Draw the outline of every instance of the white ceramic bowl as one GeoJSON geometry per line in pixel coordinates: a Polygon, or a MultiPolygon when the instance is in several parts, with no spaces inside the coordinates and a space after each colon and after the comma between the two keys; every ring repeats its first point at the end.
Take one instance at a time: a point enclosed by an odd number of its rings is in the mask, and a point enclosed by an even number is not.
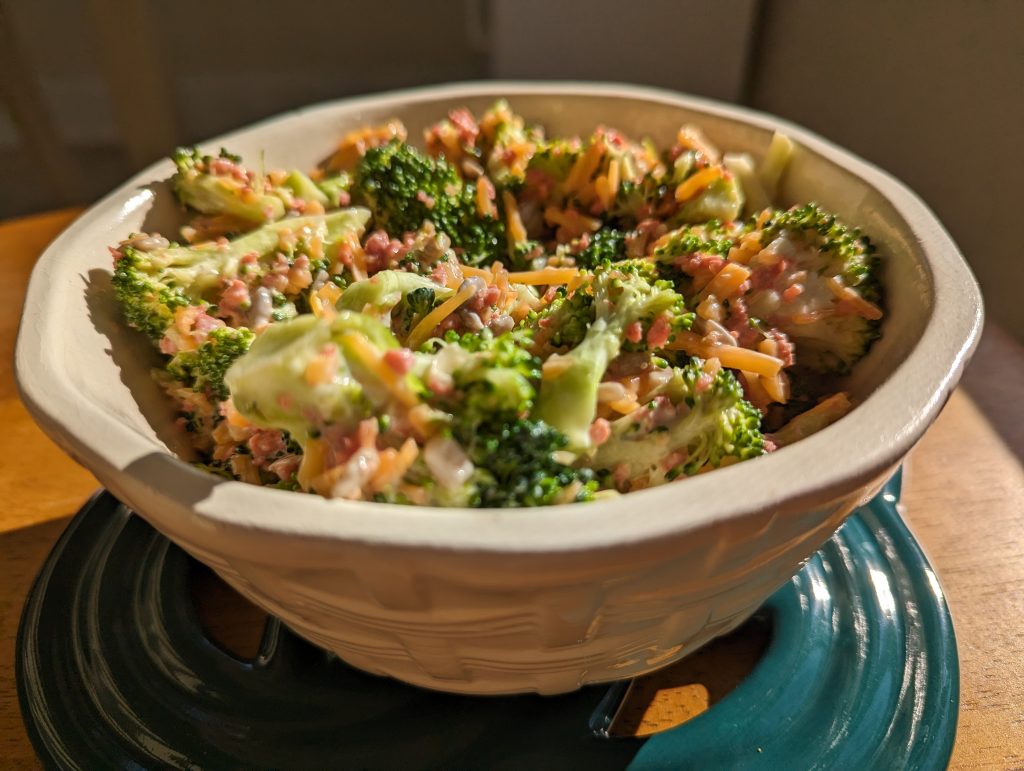
{"type": "Polygon", "coordinates": [[[231,482],[197,471],[174,455],[181,443],[173,428],[170,405],[148,375],[155,356],[144,337],[123,327],[109,286],[110,246],[134,229],[172,232],[178,216],[164,181],[173,171],[169,160],[154,164],[91,208],[49,247],[33,272],[17,347],[17,377],[24,401],[42,427],[117,496],[248,597],[307,638],[363,669],[437,689],[467,693],[562,692],[590,683],[628,677],[668,664],[741,623],[826,540],[855,506],[871,497],[933,420],[954,387],[978,338],[983,311],[977,285],[950,237],[918,198],[889,175],[799,127],[747,110],[648,88],[588,84],[482,83],[422,89],[341,101],[292,113],[206,143],[212,151],[224,145],[252,160],[265,150],[266,165],[310,167],[329,151],[345,129],[397,115],[414,136],[454,105],[483,108],[499,95],[554,134],[587,133],[602,122],[667,147],[681,123],[696,122],[723,148],[763,156],[773,129],[782,128],[800,147],[783,182],[783,203],[817,201],[868,232],[884,254],[888,312],[883,337],[858,366],[848,386],[861,403],[851,415],[807,440],[760,459],[673,484],[598,503],[522,510],[427,509],[325,499],[231,482]]]}

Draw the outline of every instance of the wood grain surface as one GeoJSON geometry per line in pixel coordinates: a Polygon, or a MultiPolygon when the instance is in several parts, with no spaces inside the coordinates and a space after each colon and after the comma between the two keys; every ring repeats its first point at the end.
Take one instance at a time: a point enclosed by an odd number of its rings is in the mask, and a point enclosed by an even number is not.
{"type": "MultiPolygon", "coordinates": [[[[961,664],[960,721],[951,769],[1024,769],[1024,477],[1019,456],[1024,417],[1019,402],[1024,389],[1024,352],[1009,336],[990,329],[965,379],[966,389],[959,389],[907,461],[903,493],[904,514],[937,569],[953,611],[961,664]]],[[[0,609],[0,768],[38,768],[20,717],[14,682],[15,637],[21,608],[34,576],[69,518],[97,485],[91,475],[70,460],[40,432],[18,400],[11,367],[13,344],[28,275],[39,252],[75,217],[76,211],[61,211],[0,224],[0,426],[0,609]]],[[[635,688],[644,702],[636,705],[633,730],[643,734],[701,712],[729,683],[710,674],[704,651],[666,679],[635,688]]],[[[203,616],[219,619],[223,638],[249,639],[260,615],[213,591],[203,616]]],[[[737,667],[749,667],[750,652],[764,643],[754,635],[748,642],[728,640],[713,654],[733,657],[737,667]]]]}

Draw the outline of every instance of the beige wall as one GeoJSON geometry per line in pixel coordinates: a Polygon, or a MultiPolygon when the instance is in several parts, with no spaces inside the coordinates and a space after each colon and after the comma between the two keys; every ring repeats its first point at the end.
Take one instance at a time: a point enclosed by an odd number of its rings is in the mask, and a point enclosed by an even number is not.
{"type": "Polygon", "coordinates": [[[988,314],[1019,339],[1024,339],[1024,84],[1024,3],[1019,0],[982,0],[834,2],[787,0],[766,4],[750,89],[752,105],[794,120],[851,149],[905,181],[935,210],[968,258],[985,294],[988,314]]]}

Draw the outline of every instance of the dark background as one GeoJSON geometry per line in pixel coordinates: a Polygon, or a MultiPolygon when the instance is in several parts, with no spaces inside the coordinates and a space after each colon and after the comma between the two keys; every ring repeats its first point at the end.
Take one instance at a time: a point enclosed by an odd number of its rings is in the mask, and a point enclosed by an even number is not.
{"type": "Polygon", "coordinates": [[[348,95],[438,82],[496,78],[584,79],[644,83],[748,105],[794,120],[857,152],[904,180],[933,207],[965,252],[986,293],[990,316],[1024,340],[1024,239],[1017,235],[1024,197],[1024,2],[1020,0],[923,0],[835,2],[812,0],[587,0],[461,0],[374,2],[230,0],[0,0],[0,219],[94,200],[177,144],[200,140],[291,108],[348,95]]]}

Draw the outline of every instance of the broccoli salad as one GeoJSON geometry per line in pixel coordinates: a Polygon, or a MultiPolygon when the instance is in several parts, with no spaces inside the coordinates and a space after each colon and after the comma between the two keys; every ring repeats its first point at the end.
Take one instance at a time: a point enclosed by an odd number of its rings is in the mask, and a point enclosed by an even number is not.
{"type": "Polygon", "coordinates": [[[234,480],[339,498],[438,506],[517,507],[584,501],[672,482],[763,455],[821,430],[853,407],[837,384],[876,338],[883,307],[875,253],[867,238],[812,202],[785,209],[772,206],[794,145],[778,133],[759,164],[750,155],[723,153],[696,127],[685,124],[667,149],[600,125],[588,137],[550,137],[500,100],[480,116],[456,108],[411,144],[399,120],[351,131],[318,169],[256,169],[226,150],[213,157],[193,148],[176,150],[172,189],[191,217],[174,242],[157,233],[135,233],[113,248],[113,284],[127,324],[149,336],[165,362],[155,375],[175,403],[202,468],[234,480]]]}

